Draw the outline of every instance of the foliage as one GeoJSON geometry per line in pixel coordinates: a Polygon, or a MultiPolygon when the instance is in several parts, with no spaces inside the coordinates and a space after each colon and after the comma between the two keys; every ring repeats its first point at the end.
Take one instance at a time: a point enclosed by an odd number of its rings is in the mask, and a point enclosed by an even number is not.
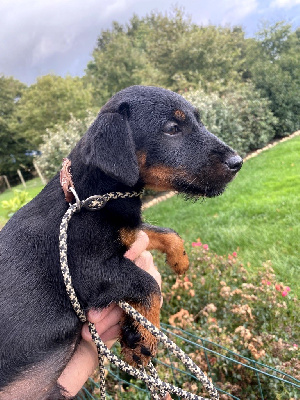
{"type": "MultiPolygon", "coordinates": [[[[98,39],[98,44],[93,53],[93,60],[88,64],[85,79],[93,85],[95,99],[102,104],[117,91],[129,85],[140,84],[163,86],[175,91],[181,91],[189,89],[196,89],[200,86],[208,93],[212,91],[222,91],[225,87],[246,93],[258,90],[256,101],[262,101],[262,110],[268,110],[269,118],[271,115],[269,109],[277,118],[275,127],[273,119],[271,126],[277,136],[283,136],[299,129],[300,100],[298,95],[300,87],[300,30],[293,32],[290,25],[282,22],[264,26],[258,33],[255,39],[245,37],[243,29],[237,26],[233,27],[201,26],[192,23],[190,18],[185,16],[180,9],[175,8],[170,14],[154,12],[144,17],[133,16],[127,25],[113,24],[112,29],[102,31],[98,39]],[[246,83],[250,80],[252,89],[239,89],[239,83],[246,83]]],[[[263,130],[267,130],[268,116],[263,130]]]]}
{"type": "MultiPolygon", "coordinates": [[[[300,302],[293,292],[293,289],[278,280],[269,262],[263,263],[259,271],[255,276],[251,275],[240,261],[236,252],[224,256],[220,256],[209,250],[208,244],[202,244],[198,238],[192,245],[190,253],[190,269],[184,278],[176,278],[167,271],[164,272],[163,280],[164,306],[162,310],[162,320],[167,323],[180,328],[189,330],[196,335],[221,345],[241,355],[261,362],[278,369],[299,379],[300,375],[300,364],[297,360],[300,341],[299,331],[293,328],[297,323],[300,302]]],[[[213,354],[209,354],[210,362],[215,380],[221,388],[225,389],[228,384],[235,388],[231,393],[242,399],[256,398],[251,389],[257,390],[257,375],[252,371],[234,364],[230,365],[213,354]]],[[[263,390],[270,398],[279,399],[288,394],[293,397],[292,392],[288,393],[289,388],[280,385],[274,380],[265,381],[261,379],[263,390]]],[[[202,351],[198,350],[190,354],[204,370],[208,372],[205,356],[202,351]]],[[[159,265],[163,263],[158,260],[159,265]]]]}
{"type": "Polygon", "coordinates": [[[93,85],[95,98],[102,104],[117,91],[134,84],[142,84],[166,87],[175,91],[189,87],[197,87],[200,80],[204,87],[208,82],[212,83],[217,79],[222,79],[226,83],[233,79],[240,80],[241,61],[245,46],[244,32],[238,26],[232,29],[212,26],[202,27],[192,23],[190,19],[179,9],[175,9],[170,13],[165,15],[155,11],[144,17],[133,16],[126,27],[114,22],[112,29],[103,31],[98,39],[98,44],[93,53],[93,60],[87,65],[86,80],[93,85]]]}
{"type": "Polygon", "coordinates": [[[275,133],[274,127],[277,121],[270,110],[270,103],[268,99],[261,97],[259,93],[251,83],[245,83],[232,88],[228,87],[221,95],[216,92],[206,93],[201,89],[184,93],[184,97],[200,110],[200,114],[204,123],[211,132],[215,134],[235,149],[242,155],[261,147],[265,145],[274,137],[275,133]]]}
{"type": "Polygon", "coordinates": [[[71,112],[77,118],[84,118],[86,115],[86,110],[91,108],[92,96],[90,88],[85,86],[81,78],[73,78],[69,76],[65,78],[53,75],[47,75],[37,79],[37,82],[29,87],[23,94],[18,103],[17,112],[17,117],[19,121],[18,129],[27,139],[28,145],[31,150],[36,150],[41,142],[46,129],[52,129],[57,124],[62,124],[69,121],[71,112]]]}
{"type": "Polygon", "coordinates": [[[26,146],[24,138],[17,134],[15,126],[16,112],[18,102],[26,86],[14,78],[1,75],[0,78],[0,140],[1,144],[0,151],[0,175],[6,175],[10,178],[19,167],[21,163],[28,164],[28,157],[26,157],[26,146]]]}
{"type": "Polygon", "coordinates": [[[272,25],[267,24],[258,32],[256,41],[252,41],[246,56],[249,73],[248,76],[259,90],[261,90],[262,94],[270,99],[271,103],[270,107],[274,114],[278,119],[278,123],[276,127],[276,134],[279,136],[285,136],[300,128],[299,116],[300,112],[300,101],[299,97],[300,83],[300,28],[293,33],[290,25],[283,22],[278,22],[272,25]]]}
{"type": "MultiPolygon", "coordinates": [[[[241,399],[260,399],[260,390],[271,399],[297,398],[296,388],[259,373],[260,385],[259,390],[257,373],[250,367],[259,367],[253,363],[228,354],[227,350],[244,357],[280,370],[285,374],[300,379],[299,351],[300,339],[299,331],[293,327],[297,324],[300,301],[293,293],[293,289],[278,280],[269,262],[263,263],[258,274],[252,277],[240,261],[237,253],[233,252],[225,256],[220,256],[210,250],[208,244],[202,244],[199,238],[189,247],[190,269],[184,277],[176,277],[166,267],[162,254],[155,254],[155,260],[162,274],[162,291],[164,300],[162,310],[162,321],[173,326],[172,332],[179,337],[170,336],[173,341],[188,354],[201,369],[212,377],[217,387],[241,399]],[[221,354],[243,362],[248,368],[219,356],[214,350],[221,354]],[[181,341],[180,336],[184,337],[183,330],[195,335],[187,341],[181,341]],[[203,350],[203,343],[213,352],[203,350]],[[216,344],[224,347],[216,349],[216,344]]],[[[198,395],[207,396],[201,385],[196,380],[180,371],[184,369],[181,363],[167,351],[159,347],[157,359],[154,363],[161,379],[198,395]]],[[[110,373],[107,377],[107,393],[115,400],[121,396],[125,399],[146,398],[146,394],[137,388],[145,389],[145,384],[118,370],[111,364],[110,369],[118,380],[124,380],[117,383],[110,373]]],[[[86,387],[93,395],[95,399],[99,399],[99,389],[89,381],[86,387]]],[[[220,400],[231,400],[229,395],[220,392],[220,400]]],[[[120,357],[120,347],[115,345],[114,352],[120,357]]],[[[98,372],[93,379],[98,381],[98,372]]],[[[264,371],[260,363],[259,368],[264,371]]]]}
{"type": "Polygon", "coordinates": [[[13,193],[14,193],[14,197],[8,200],[3,200],[1,203],[2,208],[6,210],[7,216],[8,217],[10,217],[17,211],[27,203],[31,200],[31,199],[28,192],[19,190],[14,190],[13,193]]]}
{"type": "Polygon", "coordinates": [[[63,158],[68,156],[68,155],[73,148],[86,131],[96,116],[92,112],[88,112],[88,114],[83,120],[77,119],[72,115],[70,121],[63,126],[59,125],[52,129],[47,129],[45,134],[43,136],[43,142],[39,148],[41,155],[36,160],[46,178],[50,179],[60,170],[63,158]]]}
{"type": "MultiPolygon", "coordinates": [[[[2,202],[5,201],[9,202],[14,196],[14,192],[11,190],[6,190],[6,191],[0,194],[0,229],[4,226],[7,221],[8,221],[9,217],[6,210],[2,205],[2,202]]],[[[26,192],[29,194],[28,197],[30,199],[34,198],[44,187],[44,186],[39,178],[35,178],[26,182],[26,192]]],[[[20,191],[24,191],[24,185],[20,184],[16,186],[15,185],[14,190],[20,191]]]]}

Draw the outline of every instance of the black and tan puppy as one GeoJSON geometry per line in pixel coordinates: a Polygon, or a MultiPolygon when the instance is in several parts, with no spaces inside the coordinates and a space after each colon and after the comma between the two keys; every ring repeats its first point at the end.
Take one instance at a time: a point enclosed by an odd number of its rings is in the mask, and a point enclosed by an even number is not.
{"type": "MultiPolygon", "coordinates": [[[[139,191],[144,187],[162,190],[175,190],[189,195],[211,197],[221,194],[227,184],[241,167],[242,159],[230,148],[205,129],[196,109],[179,95],[167,90],[154,87],[133,86],[118,93],[103,107],[95,121],[70,154],[73,182],[80,199],[113,191],[139,191]]],[[[1,231],[0,264],[0,398],[6,400],[55,400],[63,398],[56,381],[73,353],[80,339],[81,324],[74,312],[66,293],[60,269],[58,236],[61,220],[68,207],[57,174],[36,198],[16,213],[1,231]]],[[[180,237],[171,230],[141,225],[141,198],[111,200],[100,210],[94,212],[83,210],[72,218],[68,232],[68,252],[69,264],[75,290],[84,309],[103,308],[114,302],[122,300],[128,301],[155,324],[159,326],[160,291],[154,278],[122,256],[135,238],[135,233],[142,227],[150,236],[150,248],[158,248],[167,253],[167,261],[177,274],[184,273],[188,267],[188,261],[180,237]]],[[[125,318],[120,339],[126,360],[132,363],[147,363],[156,346],[155,339],[129,319],[125,318]]]]}

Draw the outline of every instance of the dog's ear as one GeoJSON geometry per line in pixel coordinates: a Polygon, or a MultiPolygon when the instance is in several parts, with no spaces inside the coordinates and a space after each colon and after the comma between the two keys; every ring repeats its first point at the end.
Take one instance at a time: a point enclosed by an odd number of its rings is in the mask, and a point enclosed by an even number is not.
{"type": "Polygon", "coordinates": [[[87,132],[82,141],[81,155],[84,163],[99,168],[108,175],[121,182],[132,187],[138,181],[139,175],[139,171],[137,159],[135,151],[135,146],[128,120],[128,108],[125,103],[119,106],[117,111],[101,111],[96,119],[87,132]]]}

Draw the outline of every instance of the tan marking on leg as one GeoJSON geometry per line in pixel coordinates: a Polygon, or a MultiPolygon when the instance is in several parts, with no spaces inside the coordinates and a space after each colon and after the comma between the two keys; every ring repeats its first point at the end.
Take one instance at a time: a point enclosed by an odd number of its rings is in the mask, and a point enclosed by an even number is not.
{"type": "MultiPolygon", "coordinates": [[[[157,349],[157,339],[145,328],[141,325],[134,321],[132,325],[137,327],[137,331],[141,334],[141,340],[137,342],[137,346],[133,349],[129,348],[125,346],[122,347],[122,353],[126,362],[136,367],[140,366],[135,360],[136,357],[141,360],[142,365],[145,366],[148,364],[151,358],[156,355],[157,349]],[[149,350],[152,356],[149,356],[142,353],[144,347],[149,350]]],[[[160,327],[160,308],[161,300],[159,295],[153,295],[151,299],[151,304],[150,308],[145,307],[140,304],[131,304],[136,310],[146,318],[153,324],[158,328],[160,327]]]]}
{"type": "Polygon", "coordinates": [[[189,260],[184,248],[183,241],[176,233],[165,233],[157,232],[150,230],[144,229],[148,236],[150,240],[147,250],[151,250],[155,249],[160,251],[166,254],[167,258],[167,262],[174,271],[176,273],[180,275],[184,274],[188,270],[189,264],[189,260]]]}
{"type": "Polygon", "coordinates": [[[121,228],[119,233],[120,235],[120,239],[123,245],[125,245],[127,249],[129,249],[135,241],[137,237],[138,230],[135,229],[121,228]]]}

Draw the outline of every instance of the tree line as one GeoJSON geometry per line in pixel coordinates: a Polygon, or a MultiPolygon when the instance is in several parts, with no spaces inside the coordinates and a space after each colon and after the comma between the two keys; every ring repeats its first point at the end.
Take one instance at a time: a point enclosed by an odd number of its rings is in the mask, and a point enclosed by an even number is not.
{"type": "Polygon", "coordinates": [[[197,104],[206,118],[204,122],[222,133],[233,136],[234,148],[243,142],[242,153],[260,146],[275,137],[287,135],[299,129],[300,101],[300,28],[293,30],[290,24],[283,21],[263,25],[254,38],[247,38],[241,27],[201,26],[194,23],[181,10],[175,9],[167,14],[154,12],[143,17],[133,16],[127,24],[113,23],[111,28],[101,32],[84,76],[80,77],[48,75],[38,78],[35,84],[27,86],[12,77],[0,76],[0,175],[14,176],[18,167],[30,168],[33,156],[37,154],[45,141],[49,141],[49,131],[57,129],[68,131],[69,119],[84,120],[89,113],[94,113],[116,92],[128,86],[137,84],[161,86],[179,92],[197,104]],[[207,114],[206,106],[214,108],[214,112],[207,114]]]}

